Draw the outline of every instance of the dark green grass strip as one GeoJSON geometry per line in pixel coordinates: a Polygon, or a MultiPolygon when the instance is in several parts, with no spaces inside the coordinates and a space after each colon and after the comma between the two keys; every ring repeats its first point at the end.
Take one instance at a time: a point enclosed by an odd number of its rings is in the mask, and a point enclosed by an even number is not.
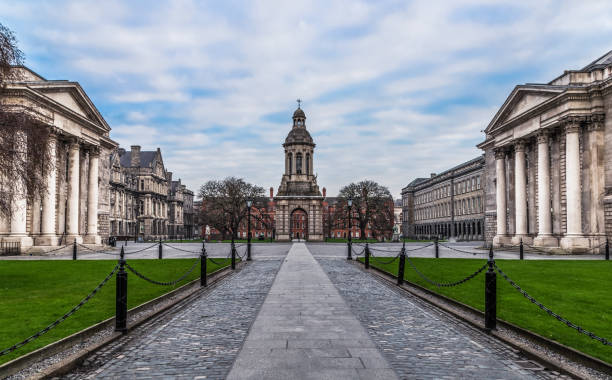
{"type": "MultiPolygon", "coordinates": [[[[580,326],[608,340],[612,339],[612,262],[606,261],[566,260],[562,261],[544,260],[497,260],[497,265],[513,280],[533,297],[557,313],[580,326]]],[[[498,318],[514,324],[598,358],[612,364],[612,347],[603,344],[570,328],[553,318],[526,299],[498,274],[497,278],[498,318]]],[[[438,282],[451,282],[459,280],[476,271],[486,261],[478,259],[455,259],[411,258],[416,267],[429,278],[438,282]]],[[[406,262],[405,279],[480,310],[484,312],[484,272],[468,282],[458,286],[449,288],[433,286],[420,278],[406,262]]],[[[371,264],[396,276],[398,269],[398,261],[385,265],[377,262],[378,258],[371,258],[371,264]]],[[[381,257],[380,262],[389,260],[381,257]]]]}
{"type": "MultiPolygon", "coordinates": [[[[61,316],[77,304],[102,281],[118,262],[113,260],[51,261],[8,261],[0,261],[0,350],[7,348],[37,332],[61,316]]],[[[0,357],[1,364],[79,331],[113,316],[115,312],[115,290],[116,280],[114,276],[92,299],[73,315],[52,330],[12,353],[0,357]]],[[[128,261],[135,269],[152,279],[160,281],[171,281],[185,273],[193,264],[195,259],[166,259],[162,260],[137,259],[128,261]]],[[[186,278],[174,286],[160,286],[149,283],[128,272],[128,307],[132,308],[173,290],[199,277],[200,271],[198,267],[186,278]]],[[[229,265],[230,259],[214,259],[217,262],[226,264],[220,266],[208,261],[206,272],[210,273],[229,265]]]]}

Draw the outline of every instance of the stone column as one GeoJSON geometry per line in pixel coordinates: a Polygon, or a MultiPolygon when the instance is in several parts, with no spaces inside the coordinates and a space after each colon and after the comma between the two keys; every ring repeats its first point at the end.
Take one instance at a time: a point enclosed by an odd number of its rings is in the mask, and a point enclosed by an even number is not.
{"type": "Polygon", "coordinates": [[[79,176],[80,168],[80,146],[78,140],[73,140],[69,146],[68,161],[69,159],[68,172],[67,212],[67,242],[71,243],[76,240],[78,243],[82,243],[82,238],[79,234],[79,184],[80,180],[79,176]]]}
{"type": "Polygon", "coordinates": [[[566,170],[566,225],[567,229],[566,234],[560,241],[561,248],[565,249],[571,252],[577,252],[587,249],[589,245],[587,240],[583,235],[582,228],[581,187],[580,148],[579,144],[580,126],[579,121],[575,118],[571,118],[565,128],[566,134],[566,156],[565,160],[566,170]]]}
{"type": "Polygon", "coordinates": [[[96,147],[90,149],[89,154],[88,190],[87,201],[87,234],[85,237],[85,242],[89,244],[101,244],[101,239],[98,233],[98,180],[99,158],[99,149],[96,147]]]}
{"type": "Polygon", "coordinates": [[[493,240],[493,245],[498,246],[507,243],[507,230],[506,222],[507,218],[506,191],[505,153],[506,152],[500,149],[495,151],[496,165],[496,214],[497,219],[496,223],[497,233],[493,240]]]}
{"type": "Polygon", "coordinates": [[[604,158],[605,141],[604,115],[597,114],[591,116],[588,126],[588,148],[589,156],[589,165],[590,197],[590,206],[589,219],[588,223],[592,246],[605,243],[604,195],[605,193],[604,179],[605,177],[603,156],[604,158]],[[593,236],[599,236],[598,239],[593,236]]]}
{"type": "MultiPolygon", "coordinates": [[[[10,233],[9,237],[4,239],[5,241],[16,242],[20,242],[22,248],[26,248],[32,246],[33,242],[32,238],[27,235],[27,190],[25,181],[18,177],[12,185],[13,195],[13,199],[11,205],[10,228],[10,233]]],[[[19,169],[27,159],[27,136],[22,132],[17,132],[15,136],[15,147],[20,152],[16,154],[14,165],[19,169]]]]}
{"type": "Polygon", "coordinates": [[[49,158],[52,163],[46,180],[47,182],[47,186],[46,190],[42,196],[42,212],[41,235],[35,238],[36,245],[47,246],[53,246],[58,244],[58,240],[56,232],[56,189],[57,169],[56,165],[57,149],[57,136],[52,132],[49,137],[49,158]]]}
{"type": "Polygon", "coordinates": [[[534,246],[545,246],[554,247],[558,246],[558,239],[552,236],[551,194],[550,160],[549,151],[549,136],[547,131],[543,130],[537,135],[538,153],[538,178],[537,182],[538,196],[538,235],[534,240],[534,246]]]}
{"type": "Polygon", "coordinates": [[[527,198],[526,175],[525,150],[525,141],[521,140],[517,140],[514,145],[515,153],[515,235],[512,239],[512,244],[518,245],[522,239],[525,243],[531,243],[531,240],[527,236],[527,198]]]}

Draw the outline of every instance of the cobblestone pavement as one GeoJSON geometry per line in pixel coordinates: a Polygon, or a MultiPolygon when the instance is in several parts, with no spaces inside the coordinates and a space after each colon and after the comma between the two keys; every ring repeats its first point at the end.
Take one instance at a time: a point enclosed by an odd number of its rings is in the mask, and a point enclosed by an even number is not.
{"type": "MultiPolygon", "coordinates": [[[[201,251],[202,243],[164,243],[162,252],[163,258],[189,258],[198,257],[201,251]]],[[[252,243],[252,256],[261,259],[278,259],[285,256],[291,246],[291,243],[252,243]]],[[[152,242],[140,243],[128,242],[128,246],[124,246],[124,250],[127,254],[126,258],[131,259],[140,259],[145,258],[158,259],[158,245],[152,242]],[[131,252],[141,251],[136,253],[131,252]]],[[[117,260],[123,242],[118,242],[116,248],[108,247],[104,249],[104,253],[95,253],[78,245],[77,256],[78,260],[117,260]]],[[[29,255],[17,256],[0,256],[0,260],[72,260],[72,247],[70,246],[46,256],[29,255]]],[[[205,246],[209,257],[227,257],[231,252],[231,243],[207,243],[205,246]]],[[[246,243],[236,244],[238,256],[244,256],[246,253],[246,243]]]]}
{"type": "Polygon", "coordinates": [[[282,260],[261,260],[252,262],[240,271],[175,312],[134,331],[87,358],[82,367],[64,377],[66,379],[153,379],[166,378],[217,379],[225,378],[272,284],[282,260]]]}
{"type": "MultiPolygon", "coordinates": [[[[439,257],[444,258],[469,258],[482,259],[488,257],[488,250],[484,248],[484,242],[480,241],[473,241],[469,242],[460,242],[450,243],[444,242],[439,245],[439,257]]],[[[347,257],[347,243],[307,243],[308,248],[315,257],[347,257]]],[[[548,255],[525,252],[524,259],[529,260],[603,260],[603,254],[575,255],[548,255]]],[[[428,242],[420,242],[418,243],[406,243],[407,254],[412,257],[435,257],[435,247],[428,242]],[[421,249],[417,248],[425,247],[421,249]]],[[[402,247],[402,243],[376,243],[370,245],[371,254],[375,256],[386,257],[396,256],[400,251],[402,247]]],[[[519,259],[519,254],[518,250],[512,251],[499,251],[495,250],[495,259],[519,259]]],[[[364,244],[361,243],[357,244],[353,244],[353,257],[357,254],[363,254],[364,244]]]]}
{"type": "Polygon", "coordinates": [[[549,371],[523,357],[514,349],[418,299],[400,291],[382,282],[346,260],[318,258],[319,262],[329,277],[390,363],[402,378],[436,379],[457,378],[492,379],[520,379],[535,378],[540,379],[561,378],[559,373],[549,371]]]}

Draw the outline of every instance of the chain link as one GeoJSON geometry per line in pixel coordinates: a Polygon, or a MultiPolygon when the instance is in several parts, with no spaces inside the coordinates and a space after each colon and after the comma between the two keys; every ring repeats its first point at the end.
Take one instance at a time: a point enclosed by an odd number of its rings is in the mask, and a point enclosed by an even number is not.
{"type": "Polygon", "coordinates": [[[119,265],[116,265],[110,273],[106,277],[103,281],[99,283],[94,290],[90,293],[78,304],[69,311],[49,325],[35,334],[20,342],[4,350],[0,351],[0,357],[16,350],[46,333],[58,325],[72,315],[77,311],[91,299],[112,277],[116,273],[119,268],[119,265]]]}
{"type": "Polygon", "coordinates": [[[165,243],[162,244],[172,249],[174,249],[180,251],[189,253],[193,253],[200,254],[201,252],[201,250],[195,251],[187,250],[180,248],[175,247],[165,243]]]}
{"type": "Polygon", "coordinates": [[[186,278],[196,267],[200,259],[198,258],[194,263],[192,267],[180,277],[177,279],[172,281],[166,282],[157,281],[149,278],[137,271],[126,262],[125,265],[128,269],[138,277],[148,282],[152,283],[156,285],[165,286],[171,286],[176,284],[186,278]]]}
{"type": "Polygon", "coordinates": [[[392,260],[386,261],[380,261],[380,257],[379,257],[372,255],[371,255],[372,257],[377,259],[376,262],[377,263],[384,265],[387,265],[392,263],[400,257],[401,252],[391,259],[392,260]]]}
{"type": "Polygon", "coordinates": [[[440,246],[450,249],[450,250],[462,253],[475,255],[478,254],[486,254],[489,252],[474,252],[464,251],[450,246],[444,245],[446,244],[439,243],[440,246]]]}
{"type": "Polygon", "coordinates": [[[353,246],[351,246],[351,249],[353,253],[356,257],[363,256],[365,253],[365,248],[360,251],[362,252],[358,253],[353,246]]]}
{"type": "Polygon", "coordinates": [[[411,257],[405,256],[408,262],[415,272],[424,280],[429,283],[438,287],[453,287],[464,283],[470,280],[475,277],[480,273],[486,268],[488,264],[486,263],[480,268],[471,274],[464,278],[458,281],[449,283],[440,283],[430,279],[421,272],[416,267],[410,258],[411,257]]]}
{"type": "Polygon", "coordinates": [[[72,246],[70,245],[63,245],[65,246],[61,246],[52,250],[45,252],[45,254],[47,254],[55,252],[66,248],[72,246]]]}
{"type": "Polygon", "coordinates": [[[506,275],[496,264],[494,264],[495,268],[504,279],[513,287],[532,303],[538,306],[542,310],[559,321],[565,324],[565,325],[578,331],[578,332],[588,336],[593,339],[597,340],[603,344],[608,346],[612,346],[612,341],[605,338],[600,337],[589,331],[573,323],[565,318],[554,312],[550,309],[538,301],[530,295],[517,284],[506,275]]]}

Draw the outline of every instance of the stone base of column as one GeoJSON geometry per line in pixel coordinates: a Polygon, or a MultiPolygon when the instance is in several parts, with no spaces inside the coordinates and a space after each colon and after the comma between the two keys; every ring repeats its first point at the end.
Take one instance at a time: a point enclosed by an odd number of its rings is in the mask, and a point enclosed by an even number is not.
{"type": "Polygon", "coordinates": [[[76,241],[77,244],[82,244],[83,242],[83,237],[79,235],[67,235],[66,238],[66,244],[72,244],[76,241]]]}
{"type": "Polygon", "coordinates": [[[519,245],[521,241],[525,244],[532,245],[533,243],[533,238],[527,235],[514,235],[511,239],[511,244],[514,245],[519,245]]]}
{"type": "Polygon", "coordinates": [[[512,244],[511,239],[511,237],[504,235],[496,235],[493,239],[493,244],[494,248],[498,248],[505,245],[510,245],[512,244]]]}
{"type": "Polygon", "coordinates": [[[25,248],[29,248],[33,246],[33,240],[30,236],[24,235],[10,235],[8,236],[3,238],[3,241],[8,242],[19,242],[22,250],[25,248]]]}
{"type": "Polygon", "coordinates": [[[43,235],[35,237],[35,245],[38,246],[57,246],[59,241],[58,237],[55,235],[43,235]]]}
{"type": "Polygon", "coordinates": [[[563,237],[560,241],[560,247],[564,250],[568,251],[570,253],[582,253],[587,251],[590,247],[590,243],[589,239],[581,235],[571,235],[563,237]]]}
{"type": "Polygon", "coordinates": [[[101,245],[101,237],[98,235],[86,235],[85,237],[84,235],[83,241],[86,245],[87,244],[101,245]]]}
{"type": "Polygon", "coordinates": [[[539,247],[551,247],[549,248],[558,247],[559,245],[559,239],[551,235],[538,235],[533,241],[533,245],[539,247]]]}

